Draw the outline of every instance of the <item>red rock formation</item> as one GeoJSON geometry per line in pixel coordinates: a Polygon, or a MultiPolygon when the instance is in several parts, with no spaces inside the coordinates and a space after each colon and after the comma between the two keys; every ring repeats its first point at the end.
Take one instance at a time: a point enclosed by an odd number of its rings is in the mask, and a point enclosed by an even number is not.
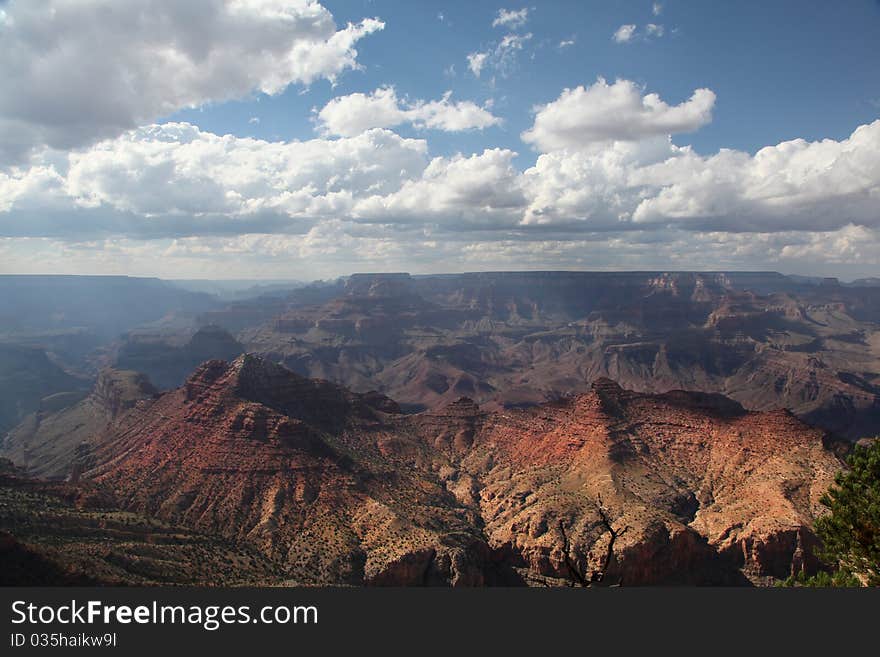
{"type": "Polygon", "coordinates": [[[841,464],[823,445],[823,434],[784,412],[754,413],[719,395],[674,392],[655,396],[625,391],[610,380],[597,380],[588,394],[532,408],[488,413],[466,398],[434,412],[404,417],[392,402],[378,394],[358,395],[326,382],[305,379],[262,359],[246,356],[231,363],[205,362],[182,388],[129,411],[97,449],[98,466],[86,476],[114,491],[124,507],[259,546],[269,557],[282,559],[292,579],[303,583],[434,584],[480,585],[489,583],[620,584],[761,582],[814,566],[812,525],[821,508],[817,502],[841,464]]]}
{"type": "MultiPolygon", "coordinates": [[[[524,556],[531,569],[543,575],[587,581],[612,578],[629,585],[688,579],[688,573],[701,579],[722,560],[744,570],[750,577],[784,577],[800,566],[816,567],[808,555],[815,541],[809,529],[821,509],[818,500],[841,465],[835,456],[823,447],[822,432],[809,428],[785,411],[755,414],[720,396],[678,392],[649,396],[623,390],[609,380],[598,380],[590,393],[557,404],[470,419],[444,428],[441,437],[458,430],[474,434],[473,444],[459,460],[454,477],[465,471],[480,482],[479,505],[491,548],[507,545],[524,556]]],[[[437,431],[429,425],[424,428],[428,437],[437,431]]]]}
{"type": "Polygon", "coordinates": [[[201,366],[181,389],[164,395],[148,408],[134,410],[106,440],[98,454],[101,465],[89,474],[97,483],[109,484],[125,507],[184,523],[200,530],[254,543],[274,558],[283,558],[295,580],[311,583],[415,583],[423,578],[454,583],[482,583],[482,569],[468,562],[470,544],[481,541],[463,508],[457,508],[440,482],[423,479],[386,461],[368,438],[375,436],[396,404],[378,394],[356,395],[329,383],[301,378],[284,368],[248,355],[233,362],[211,361],[201,366]],[[424,571],[415,579],[414,569],[424,571]]]}

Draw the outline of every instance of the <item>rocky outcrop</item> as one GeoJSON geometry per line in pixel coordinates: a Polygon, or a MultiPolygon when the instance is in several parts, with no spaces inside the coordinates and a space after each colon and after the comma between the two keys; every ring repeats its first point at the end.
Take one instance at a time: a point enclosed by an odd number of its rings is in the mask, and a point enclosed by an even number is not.
{"type": "Polygon", "coordinates": [[[79,474],[91,461],[93,448],[118,419],[140,403],[151,399],[158,393],[144,375],[136,372],[108,369],[101,370],[91,394],[75,403],[57,410],[48,405],[28,417],[0,443],[0,456],[8,458],[26,468],[32,476],[51,479],[77,478],[79,474]]]}
{"type": "Polygon", "coordinates": [[[107,367],[99,373],[92,395],[94,403],[99,408],[112,420],[133,407],[138,401],[151,398],[158,393],[145,375],[139,372],[115,370],[107,367]]]}
{"type": "Polygon", "coordinates": [[[822,511],[818,500],[842,465],[836,455],[823,446],[824,435],[786,412],[754,413],[719,395],[678,392],[650,395],[625,390],[609,379],[596,380],[588,393],[536,407],[488,413],[466,397],[433,412],[406,416],[381,394],[355,394],[327,382],[308,380],[259,357],[243,356],[233,362],[207,361],[182,388],[128,410],[95,450],[94,466],[82,476],[112,491],[124,508],[256,546],[269,558],[282,561],[292,580],[305,584],[498,584],[607,585],[763,583],[817,565],[812,524],[822,511]]]}
{"type": "Polygon", "coordinates": [[[478,507],[491,549],[515,555],[524,579],[544,578],[577,584],[733,583],[787,576],[798,569],[816,569],[815,540],[810,528],[821,509],[818,499],[841,466],[837,457],[823,446],[823,433],[802,424],[789,413],[752,413],[722,396],[677,392],[648,396],[627,391],[609,380],[597,380],[590,393],[560,403],[499,414],[482,413],[466,399],[443,410],[406,419],[417,426],[424,440],[450,458],[439,472],[462,503],[478,507]],[[468,445],[454,443],[454,436],[468,435],[468,445]]]}
{"type": "MultiPolygon", "coordinates": [[[[97,465],[85,476],[113,490],[124,507],[259,547],[268,557],[282,560],[294,580],[306,583],[412,583],[416,575],[433,583],[477,583],[483,570],[479,565],[480,552],[469,547],[482,541],[469,511],[457,505],[442,483],[394,458],[383,457],[374,441],[398,409],[391,401],[377,394],[356,395],[330,383],[305,379],[282,367],[253,356],[243,356],[230,363],[212,360],[202,365],[179,390],[161,396],[148,406],[133,409],[97,451],[97,465]]],[[[420,451],[419,442],[401,435],[398,440],[420,451]]]]}

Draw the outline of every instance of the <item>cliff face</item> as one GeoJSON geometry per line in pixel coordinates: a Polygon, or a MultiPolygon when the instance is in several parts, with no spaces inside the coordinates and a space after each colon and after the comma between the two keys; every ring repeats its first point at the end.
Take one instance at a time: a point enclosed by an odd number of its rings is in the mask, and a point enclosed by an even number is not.
{"type": "Polygon", "coordinates": [[[115,420],[119,416],[135,406],[138,401],[148,399],[154,396],[158,393],[146,375],[138,372],[106,368],[99,373],[92,395],[92,401],[102,414],[111,420],[115,420]]]}
{"type": "Polygon", "coordinates": [[[145,334],[130,334],[119,348],[114,360],[114,367],[118,369],[135,370],[143,373],[157,386],[162,389],[167,389],[179,387],[199,364],[212,359],[230,360],[243,353],[243,348],[230,333],[216,326],[205,326],[196,331],[185,344],[177,345],[171,344],[160,336],[145,334]]]}
{"type": "Polygon", "coordinates": [[[488,413],[466,398],[431,413],[400,415],[394,403],[378,394],[354,394],[327,382],[308,380],[257,357],[243,356],[231,363],[207,362],[181,388],[129,409],[95,449],[95,466],[83,476],[115,493],[122,507],[257,546],[268,557],[282,562],[292,580],[306,584],[580,584],[730,583],[761,582],[815,565],[811,527],[820,509],[817,501],[841,464],[823,445],[823,435],[785,412],[753,413],[719,395],[676,392],[655,396],[627,391],[608,380],[597,380],[589,393],[537,407],[488,413]]]}
{"type": "Polygon", "coordinates": [[[489,408],[498,409],[538,403],[589,390],[589,382],[605,376],[639,392],[657,392],[676,388],[723,393],[755,411],[786,407],[800,417],[853,440],[880,432],[880,292],[879,288],[808,285],[771,272],[502,272],[410,277],[405,274],[354,275],[334,287],[321,288],[323,297],[297,290],[290,297],[286,308],[270,321],[244,330],[238,335],[248,350],[278,361],[305,376],[324,378],[356,390],[378,389],[411,411],[441,408],[464,394],[489,408]]]}
{"type": "Polygon", "coordinates": [[[50,406],[29,416],[0,443],[0,457],[5,457],[26,468],[32,476],[52,479],[77,478],[82,469],[89,465],[93,447],[114,424],[118,418],[124,415],[139,402],[151,399],[157,392],[143,374],[135,372],[106,369],[99,374],[92,392],[79,402],[54,412],[50,406]]]}
{"type": "Polygon", "coordinates": [[[555,404],[498,414],[431,414],[413,417],[425,439],[445,446],[452,455],[448,485],[481,511],[490,548],[518,555],[527,571],[525,577],[632,585],[677,582],[735,583],[745,576],[759,582],[763,577],[784,577],[803,567],[814,569],[812,524],[821,510],[818,500],[841,465],[823,445],[823,432],[808,428],[787,412],[752,413],[721,396],[676,392],[663,395],[646,395],[625,391],[609,380],[598,380],[590,393],[555,404]]]}

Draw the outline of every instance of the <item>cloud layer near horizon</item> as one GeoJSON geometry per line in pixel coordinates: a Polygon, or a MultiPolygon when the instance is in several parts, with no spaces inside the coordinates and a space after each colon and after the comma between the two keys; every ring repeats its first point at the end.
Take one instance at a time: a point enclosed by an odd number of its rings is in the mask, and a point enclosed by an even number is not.
{"type": "MultiPolygon", "coordinates": [[[[29,166],[0,174],[0,236],[81,236],[108,233],[107,223],[90,226],[87,219],[69,220],[70,213],[88,210],[126,216],[110,233],[164,237],[212,233],[285,232],[290,224],[311,224],[328,218],[385,225],[424,223],[437,230],[494,232],[560,230],[573,233],[677,228],[690,231],[766,232],[835,230],[850,224],[876,230],[880,224],[880,121],[858,127],[848,139],[813,142],[798,139],[763,148],[754,155],[729,149],[707,157],[673,143],[665,133],[672,127],[688,131],[707,119],[699,91],[688,101],[672,108],[658,98],[632,100],[633,120],[622,123],[571,108],[573,93],[565,90],[559,100],[540,108],[526,139],[542,147],[534,166],[520,172],[514,165],[515,151],[493,148],[469,155],[430,158],[427,140],[402,137],[385,128],[369,128],[351,136],[282,142],[213,134],[188,123],[151,124],[83,149],[67,151],[44,150],[29,166]],[[15,211],[41,212],[45,222],[20,224],[15,211]],[[546,126],[547,113],[559,118],[546,126]]],[[[616,98],[623,81],[610,86],[601,81],[576,96],[616,106],[615,118],[627,113],[616,98]]]]}

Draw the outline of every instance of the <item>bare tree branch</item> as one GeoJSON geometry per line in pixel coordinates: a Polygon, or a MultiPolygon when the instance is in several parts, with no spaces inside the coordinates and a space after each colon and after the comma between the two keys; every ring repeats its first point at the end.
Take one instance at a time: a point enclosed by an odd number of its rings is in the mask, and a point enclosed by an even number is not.
{"type": "Polygon", "coordinates": [[[588,586],[588,583],[586,579],[580,572],[572,561],[569,552],[570,546],[563,521],[560,518],[559,522],[559,526],[563,539],[563,555],[565,563],[573,580],[573,582],[580,586],[588,586]]]}

